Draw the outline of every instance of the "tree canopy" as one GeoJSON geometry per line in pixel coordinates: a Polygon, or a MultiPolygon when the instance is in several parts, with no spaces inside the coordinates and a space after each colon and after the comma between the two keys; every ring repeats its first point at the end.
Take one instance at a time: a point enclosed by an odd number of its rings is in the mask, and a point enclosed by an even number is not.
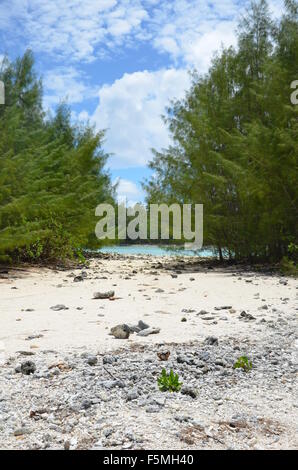
{"type": "Polygon", "coordinates": [[[107,158],[102,147],[105,132],[96,132],[92,126],[72,123],[70,110],[66,104],[61,104],[53,117],[45,115],[42,105],[42,84],[34,72],[34,60],[31,52],[27,51],[24,56],[12,62],[4,58],[0,71],[0,79],[5,83],[5,105],[0,105],[0,260],[5,261],[11,259],[42,259],[51,260],[72,256],[82,248],[92,245],[95,241],[94,230],[96,222],[95,209],[100,202],[114,202],[114,192],[109,175],[104,168],[107,158]]]}
{"type": "Polygon", "coordinates": [[[224,248],[229,252],[231,257],[256,259],[265,258],[278,259],[297,250],[297,200],[298,106],[291,103],[291,83],[298,78],[298,3],[294,0],[286,0],[283,17],[277,23],[271,19],[266,0],[252,3],[246,14],[241,20],[237,31],[238,43],[237,47],[224,48],[214,56],[211,66],[207,74],[192,73],[192,87],[183,99],[172,103],[165,116],[173,142],[170,147],[161,151],[155,151],[150,166],[155,175],[144,184],[148,203],[159,202],[204,203],[204,244],[218,248],[220,254],[224,248]]]}

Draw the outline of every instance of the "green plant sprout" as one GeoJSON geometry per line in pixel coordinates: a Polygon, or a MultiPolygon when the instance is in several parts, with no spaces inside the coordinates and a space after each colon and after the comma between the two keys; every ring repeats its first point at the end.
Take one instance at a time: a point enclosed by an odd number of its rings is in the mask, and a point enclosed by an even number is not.
{"type": "Polygon", "coordinates": [[[235,363],[233,367],[234,367],[234,369],[242,368],[243,370],[247,372],[251,370],[252,368],[252,362],[245,356],[241,356],[235,363]]]}
{"type": "Polygon", "coordinates": [[[183,384],[179,381],[179,375],[174,373],[172,369],[168,375],[165,369],[163,369],[161,375],[158,377],[157,382],[160,390],[164,392],[166,391],[175,392],[179,392],[183,384]]]}

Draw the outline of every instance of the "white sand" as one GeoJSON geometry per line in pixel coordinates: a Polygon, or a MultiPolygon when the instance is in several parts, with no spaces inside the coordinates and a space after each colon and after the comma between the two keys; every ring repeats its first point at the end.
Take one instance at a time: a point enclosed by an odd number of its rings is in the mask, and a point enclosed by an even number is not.
{"type": "Polygon", "coordinates": [[[152,274],[157,258],[127,259],[121,260],[93,260],[87,272],[89,277],[82,282],[73,283],[73,276],[69,277],[70,272],[79,274],[80,270],[65,272],[57,272],[47,269],[32,268],[24,272],[18,270],[16,278],[0,279],[0,347],[6,355],[22,350],[44,350],[53,349],[62,353],[77,348],[101,352],[133,342],[188,342],[192,340],[199,340],[211,334],[220,337],[234,337],[241,338],[266,335],[266,329],[256,321],[246,322],[239,320],[239,313],[244,310],[259,318],[276,321],[281,310],[286,318],[297,314],[296,305],[297,282],[293,279],[288,279],[288,285],[280,285],[278,276],[241,273],[233,274],[233,270],[213,270],[202,272],[189,271],[172,278],[169,271],[159,270],[159,275],[152,274]],[[160,334],[143,338],[131,334],[130,340],[116,340],[108,334],[111,327],[121,323],[137,323],[141,318],[151,326],[161,327],[160,334]],[[118,300],[93,300],[93,292],[114,290],[118,300]],[[217,324],[204,320],[204,316],[195,316],[201,309],[206,310],[216,317],[217,324]],[[237,312],[215,311],[214,307],[230,305],[237,312]],[[57,312],[53,311],[49,307],[62,303],[70,309],[57,312]],[[44,337],[26,341],[27,336],[40,334],[44,337]],[[130,279],[124,279],[134,270],[139,271],[130,279]],[[182,313],[184,308],[196,310],[192,313],[182,313]],[[268,305],[268,310],[258,310],[264,304],[268,305]],[[155,293],[158,288],[163,289],[165,293],[155,293]],[[181,323],[182,317],[187,317],[187,322],[181,323]],[[94,279],[105,275],[108,279],[94,279]],[[222,320],[221,317],[227,317],[228,321],[222,320]],[[25,309],[35,309],[31,313],[25,309]],[[260,293],[259,299],[254,295],[260,293]],[[84,310],[76,310],[80,306],[84,310]],[[275,313],[272,308],[279,309],[275,313]]]}

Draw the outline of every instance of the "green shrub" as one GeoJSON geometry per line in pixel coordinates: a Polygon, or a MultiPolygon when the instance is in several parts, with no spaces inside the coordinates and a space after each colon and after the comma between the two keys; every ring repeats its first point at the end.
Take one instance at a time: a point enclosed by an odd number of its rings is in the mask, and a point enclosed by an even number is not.
{"type": "Polygon", "coordinates": [[[297,277],[298,275],[298,267],[294,260],[291,260],[287,257],[283,257],[283,258],[280,265],[282,273],[286,275],[291,275],[297,277]]]}
{"type": "Polygon", "coordinates": [[[241,356],[235,363],[233,367],[234,367],[234,369],[242,368],[243,370],[247,372],[252,369],[252,362],[245,356],[241,356]]]}
{"type": "Polygon", "coordinates": [[[163,369],[161,375],[158,377],[157,382],[160,390],[164,392],[166,391],[175,392],[179,392],[183,384],[179,381],[179,375],[174,373],[172,369],[168,375],[165,369],[163,369]]]}

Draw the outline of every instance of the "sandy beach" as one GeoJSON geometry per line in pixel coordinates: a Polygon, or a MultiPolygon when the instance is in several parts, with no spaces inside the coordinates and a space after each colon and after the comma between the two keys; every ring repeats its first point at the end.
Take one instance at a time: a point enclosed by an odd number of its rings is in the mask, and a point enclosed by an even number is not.
{"type": "Polygon", "coordinates": [[[182,343],[195,340],[202,340],[211,333],[219,337],[235,336],[240,340],[248,336],[263,338],[267,333],[267,329],[255,323],[239,321],[239,315],[243,310],[254,315],[257,320],[265,318],[267,322],[275,322],[283,311],[284,320],[295,320],[296,280],[269,275],[238,271],[234,268],[210,270],[187,260],[178,261],[150,258],[128,258],[114,260],[93,260],[88,269],[82,268],[87,276],[82,283],[72,281],[83,270],[60,271],[38,268],[25,269],[13,272],[8,279],[0,279],[1,298],[0,339],[5,352],[9,354],[25,349],[53,349],[64,352],[74,349],[96,349],[101,352],[118,347],[120,343],[108,334],[111,327],[123,323],[135,324],[140,320],[160,328],[160,333],[142,339],[134,335],[127,341],[152,343],[169,342],[182,343]],[[95,300],[92,295],[98,291],[104,292],[115,290],[115,300],[95,300]],[[54,311],[50,308],[59,304],[64,305],[68,310],[54,311]],[[207,317],[195,315],[202,310],[208,311],[207,317]],[[29,341],[28,336],[43,335],[29,341]],[[231,307],[228,309],[214,310],[221,307],[231,307]],[[188,322],[181,323],[183,316],[188,322]]]}
{"type": "MultiPolygon", "coordinates": [[[[62,448],[69,445],[75,448],[180,448],[295,448],[297,424],[297,283],[294,279],[268,273],[259,273],[235,267],[222,268],[199,263],[194,259],[141,257],[114,257],[90,260],[90,265],[79,269],[59,270],[31,267],[0,274],[0,325],[1,365],[0,427],[4,432],[0,440],[2,448],[62,448]],[[92,406],[92,419],[88,420],[91,406],[72,408],[72,416],[63,414],[62,421],[54,417],[51,388],[57,393],[57,381],[64,379],[58,387],[61,392],[70,393],[71,384],[81,380],[72,376],[76,370],[85,377],[90,368],[92,380],[106,376],[102,386],[110,396],[111,403],[102,396],[92,406]],[[184,383],[199,393],[165,394],[158,391],[155,378],[164,366],[181,372],[184,383]],[[137,325],[140,320],[160,332],[146,336],[131,333],[128,339],[117,339],[110,335],[110,329],[118,324],[137,325]],[[212,423],[229,423],[235,415],[242,423],[237,432],[224,432],[224,424],[219,425],[224,438],[210,430],[212,423]],[[254,367],[249,373],[233,370],[233,361],[244,353],[252,359],[254,367]],[[38,369],[31,376],[18,373],[21,362],[33,360],[38,369]],[[157,437],[170,416],[176,424],[163,441],[157,437]],[[30,412],[49,405],[51,409],[34,421],[30,412]],[[168,362],[160,362],[156,353],[167,348],[171,354],[168,362]],[[94,293],[115,291],[111,299],[94,299],[94,293]],[[129,434],[123,421],[132,429],[133,439],[123,437],[117,426],[129,434]],[[148,374],[154,378],[144,382],[146,390],[142,389],[139,373],[148,374]],[[267,419],[266,430],[249,420],[267,419]],[[94,412],[95,407],[106,419],[95,423],[94,412]],[[156,403],[141,402],[153,392],[156,403]],[[23,393],[28,394],[24,410],[20,404],[23,393]],[[183,439],[177,430],[181,427],[188,430],[183,439]],[[47,428],[51,435],[48,441],[42,437],[47,428]],[[117,359],[108,359],[109,371],[103,366],[105,357],[117,359]],[[106,384],[120,379],[124,384],[106,384]],[[145,432],[149,421],[151,428],[150,434],[145,432]],[[207,340],[208,336],[216,339],[215,344],[207,340]],[[87,366],[89,354],[94,358],[87,366]],[[30,433],[24,432],[28,422],[30,433]],[[70,366],[59,366],[59,361],[70,366]],[[32,420],[37,428],[32,431],[32,420]],[[118,430],[115,438],[115,425],[118,430]]],[[[85,391],[93,390],[90,384],[85,391]]]]}

